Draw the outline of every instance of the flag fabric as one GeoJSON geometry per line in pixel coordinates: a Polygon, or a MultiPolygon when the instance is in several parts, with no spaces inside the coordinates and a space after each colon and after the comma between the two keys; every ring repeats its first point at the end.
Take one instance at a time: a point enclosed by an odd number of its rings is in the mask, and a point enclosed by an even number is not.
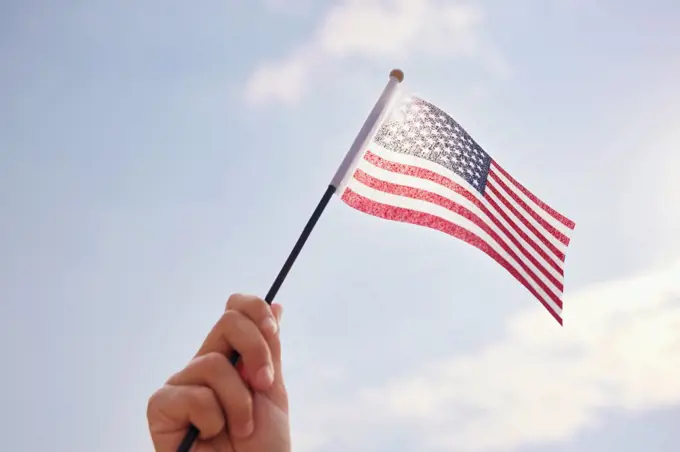
{"type": "Polygon", "coordinates": [[[398,104],[374,135],[339,193],[344,202],[355,209],[381,218],[424,226],[444,232],[477,247],[503,267],[539,300],[562,326],[562,302],[565,255],[575,223],[553,209],[524,187],[483,150],[453,118],[432,104],[416,97],[409,97],[398,104]]]}

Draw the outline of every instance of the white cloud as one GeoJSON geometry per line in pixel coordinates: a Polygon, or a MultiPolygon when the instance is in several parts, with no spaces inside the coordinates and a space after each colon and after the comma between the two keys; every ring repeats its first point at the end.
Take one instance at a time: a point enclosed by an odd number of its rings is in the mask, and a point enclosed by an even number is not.
{"type": "Polygon", "coordinates": [[[299,51],[295,54],[278,62],[267,62],[260,67],[250,76],[246,91],[247,100],[253,104],[261,104],[270,101],[288,103],[295,103],[300,97],[308,76],[309,64],[312,58],[310,52],[299,51]]]}
{"type": "Polygon", "coordinates": [[[380,386],[362,389],[352,398],[315,404],[313,427],[317,442],[307,450],[319,450],[319,436],[323,430],[327,439],[342,431],[341,436],[358,436],[368,428],[389,428],[407,425],[424,441],[423,450],[462,450],[469,451],[508,450],[521,445],[565,439],[599,421],[602,409],[611,408],[638,411],[680,402],[680,262],[673,266],[633,278],[599,284],[567,298],[565,328],[560,328],[548,320],[540,307],[511,319],[505,339],[476,352],[435,363],[409,376],[400,376],[380,386]],[[319,404],[332,410],[324,420],[319,404]]]}
{"type": "Polygon", "coordinates": [[[403,60],[416,53],[439,56],[481,58],[494,71],[506,71],[505,64],[482,41],[480,31],[483,17],[481,9],[475,5],[461,1],[442,2],[434,0],[345,0],[327,11],[316,30],[306,43],[281,60],[263,63],[248,80],[246,90],[246,99],[251,103],[257,104],[269,101],[292,103],[300,98],[312,75],[325,65],[351,57],[403,60]]]}

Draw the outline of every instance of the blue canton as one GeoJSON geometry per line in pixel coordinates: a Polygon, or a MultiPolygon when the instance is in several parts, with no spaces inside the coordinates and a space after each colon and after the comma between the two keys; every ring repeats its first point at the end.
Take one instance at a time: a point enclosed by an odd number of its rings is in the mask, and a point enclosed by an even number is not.
{"type": "Polygon", "coordinates": [[[460,125],[447,114],[435,106],[419,98],[410,98],[408,102],[404,103],[393,115],[384,122],[373,139],[379,145],[389,150],[422,158],[443,166],[463,178],[480,193],[484,194],[491,162],[491,158],[467,133],[460,125]]]}

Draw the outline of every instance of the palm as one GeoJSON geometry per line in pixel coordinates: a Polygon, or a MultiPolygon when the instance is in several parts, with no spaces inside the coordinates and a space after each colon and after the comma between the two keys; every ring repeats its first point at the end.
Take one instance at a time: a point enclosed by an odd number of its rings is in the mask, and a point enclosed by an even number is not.
{"type": "Polygon", "coordinates": [[[243,441],[239,441],[232,444],[233,452],[260,452],[264,451],[279,452],[290,452],[289,422],[287,404],[277,404],[266,395],[259,394],[255,394],[253,398],[255,423],[255,431],[250,437],[243,441]]]}

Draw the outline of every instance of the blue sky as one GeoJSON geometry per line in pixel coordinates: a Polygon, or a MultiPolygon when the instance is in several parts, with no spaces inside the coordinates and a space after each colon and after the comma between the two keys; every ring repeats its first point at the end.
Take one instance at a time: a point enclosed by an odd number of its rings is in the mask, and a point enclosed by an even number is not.
{"type": "Polygon", "coordinates": [[[453,115],[484,148],[527,186],[578,223],[568,255],[564,329],[508,274],[476,249],[429,230],[368,217],[334,199],[277,298],[286,308],[282,327],[296,451],[517,451],[524,452],[678,450],[680,401],[680,172],[680,30],[680,6],[675,1],[519,0],[515,2],[410,0],[218,2],[72,1],[4,1],[0,6],[0,347],[5,370],[0,377],[3,410],[1,428],[9,450],[111,451],[151,449],[144,420],[147,397],[190,358],[234,291],[264,294],[394,67],[405,69],[404,89],[421,94],[453,115]]]}

